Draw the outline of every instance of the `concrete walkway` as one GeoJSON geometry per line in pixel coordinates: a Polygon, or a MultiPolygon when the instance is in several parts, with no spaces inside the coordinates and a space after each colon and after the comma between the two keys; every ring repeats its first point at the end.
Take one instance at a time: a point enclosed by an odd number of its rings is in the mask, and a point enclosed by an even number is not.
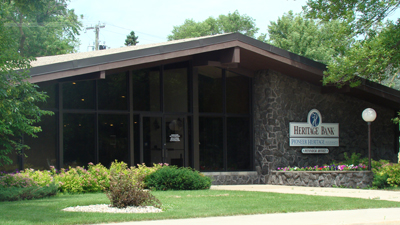
{"type": "MultiPolygon", "coordinates": [[[[234,216],[183,219],[165,220],[114,223],[110,223],[114,225],[205,225],[218,225],[222,224],[237,225],[257,224],[274,225],[358,225],[366,224],[367,225],[400,225],[400,208],[387,208],[385,209],[371,209],[351,210],[329,211],[309,212],[287,213],[265,214],[234,216]]],[[[400,202],[400,192],[396,192],[375,190],[367,190],[340,188],[325,188],[303,187],[290,186],[270,185],[221,185],[217,186],[212,186],[211,189],[218,190],[232,190],[255,191],[283,193],[328,196],[347,197],[394,201],[400,202]]]]}
{"type": "Polygon", "coordinates": [[[280,193],[297,194],[316,195],[323,196],[346,197],[360,198],[369,199],[382,200],[395,201],[400,202],[400,191],[393,191],[373,190],[361,189],[339,188],[332,188],[310,187],[291,186],[275,185],[217,185],[211,187],[211,189],[218,190],[237,190],[250,191],[271,192],[280,193]]]}

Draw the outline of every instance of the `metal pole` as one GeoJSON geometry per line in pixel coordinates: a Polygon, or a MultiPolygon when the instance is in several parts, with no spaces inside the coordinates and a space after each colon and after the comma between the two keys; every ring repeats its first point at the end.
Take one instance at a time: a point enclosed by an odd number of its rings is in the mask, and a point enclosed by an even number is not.
{"type": "Polygon", "coordinates": [[[369,161],[368,170],[371,171],[371,130],[370,128],[371,122],[368,122],[368,157],[369,161]]]}

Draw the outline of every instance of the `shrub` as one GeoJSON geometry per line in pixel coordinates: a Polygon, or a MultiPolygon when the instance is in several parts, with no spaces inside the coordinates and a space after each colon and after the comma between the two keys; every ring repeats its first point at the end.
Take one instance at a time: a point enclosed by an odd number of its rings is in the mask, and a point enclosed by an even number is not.
{"type": "Polygon", "coordinates": [[[87,171],[84,167],[77,166],[79,167],[73,168],[69,167],[68,171],[67,169],[62,168],[60,172],[54,176],[55,181],[59,184],[59,189],[61,192],[76,193],[90,193],[103,191],[108,189],[109,186],[108,169],[99,163],[100,164],[95,165],[89,162],[87,171]]]}
{"type": "Polygon", "coordinates": [[[161,202],[149,192],[144,190],[142,181],[138,180],[134,181],[134,172],[130,169],[120,170],[120,167],[116,166],[110,169],[110,185],[109,189],[106,194],[110,200],[112,207],[124,208],[128,206],[139,206],[152,205],[156,207],[161,207],[161,202]]]}
{"type": "Polygon", "coordinates": [[[0,201],[16,201],[20,200],[39,199],[41,198],[53,196],[57,194],[57,192],[58,188],[56,184],[52,183],[47,186],[43,186],[43,187],[35,185],[27,187],[15,187],[17,186],[10,187],[4,188],[6,187],[1,187],[0,190],[0,201]]]}
{"type": "Polygon", "coordinates": [[[161,163],[157,164],[153,164],[153,167],[147,167],[144,163],[142,164],[138,164],[137,167],[131,167],[132,172],[133,170],[134,176],[134,180],[139,181],[139,180],[143,181],[145,177],[155,172],[160,169],[164,166],[168,166],[168,164],[163,164],[161,163]]]}
{"type": "Polygon", "coordinates": [[[26,187],[37,186],[37,183],[31,178],[25,176],[21,176],[21,174],[17,173],[15,174],[6,174],[0,177],[0,187],[8,188],[11,187],[24,188],[26,187]]]}
{"type": "Polygon", "coordinates": [[[19,172],[20,176],[31,178],[36,184],[43,187],[48,185],[54,183],[53,175],[55,171],[53,167],[52,170],[53,171],[43,170],[43,171],[31,169],[26,169],[22,171],[19,172]]]}
{"type": "Polygon", "coordinates": [[[383,175],[378,174],[374,174],[374,177],[372,185],[377,188],[382,189],[389,186],[387,182],[388,176],[387,174],[381,174],[383,175]]]}
{"type": "Polygon", "coordinates": [[[383,188],[388,186],[397,187],[400,185],[400,164],[396,164],[390,163],[386,160],[381,160],[379,161],[373,161],[372,166],[373,164],[374,180],[373,185],[379,188],[383,188]]]}
{"type": "Polygon", "coordinates": [[[205,176],[197,171],[190,168],[186,168],[184,167],[178,168],[175,166],[166,166],[168,167],[163,167],[158,170],[152,174],[146,177],[144,181],[146,186],[152,189],[159,190],[192,190],[209,189],[211,185],[211,178],[205,176]]]}
{"type": "Polygon", "coordinates": [[[349,157],[346,151],[344,154],[345,162],[344,160],[343,164],[350,165],[358,165],[362,163],[362,159],[360,159],[361,155],[360,153],[354,153],[354,151],[350,157],[349,157]]]}

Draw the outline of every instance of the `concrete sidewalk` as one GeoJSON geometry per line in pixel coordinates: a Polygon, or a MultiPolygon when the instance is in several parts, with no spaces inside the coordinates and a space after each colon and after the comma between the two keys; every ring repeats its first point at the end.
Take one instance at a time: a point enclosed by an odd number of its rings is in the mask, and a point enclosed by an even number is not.
{"type": "MultiPolygon", "coordinates": [[[[235,216],[215,217],[166,220],[144,221],[132,222],[110,223],[114,225],[198,225],[218,225],[222,224],[237,225],[257,224],[276,225],[357,225],[365,224],[368,225],[400,225],[400,208],[385,208],[383,209],[370,209],[350,210],[330,211],[308,212],[286,213],[248,215],[235,216]]],[[[396,192],[375,190],[367,190],[340,188],[325,188],[303,187],[290,186],[270,185],[221,185],[219,186],[212,186],[211,189],[218,190],[232,190],[255,191],[283,193],[315,195],[360,198],[382,200],[396,201],[400,202],[400,192],[396,192]]]]}
{"type": "Polygon", "coordinates": [[[400,202],[400,191],[390,191],[378,190],[358,189],[344,188],[312,187],[290,186],[276,185],[216,185],[211,187],[211,189],[218,190],[238,190],[249,191],[272,192],[278,193],[299,194],[314,195],[325,196],[344,197],[348,197],[370,199],[380,200],[395,201],[400,202]]]}

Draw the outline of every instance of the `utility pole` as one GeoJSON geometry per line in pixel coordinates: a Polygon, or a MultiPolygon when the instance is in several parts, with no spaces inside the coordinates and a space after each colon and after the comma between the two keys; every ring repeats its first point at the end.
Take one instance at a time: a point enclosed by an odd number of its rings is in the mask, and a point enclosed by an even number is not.
{"type": "Polygon", "coordinates": [[[86,30],[95,29],[95,51],[99,50],[99,32],[100,28],[104,28],[105,27],[104,23],[102,26],[100,23],[99,21],[97,25],[93,27],[94,26],[90,27],[86,27],[86,30]]]}

